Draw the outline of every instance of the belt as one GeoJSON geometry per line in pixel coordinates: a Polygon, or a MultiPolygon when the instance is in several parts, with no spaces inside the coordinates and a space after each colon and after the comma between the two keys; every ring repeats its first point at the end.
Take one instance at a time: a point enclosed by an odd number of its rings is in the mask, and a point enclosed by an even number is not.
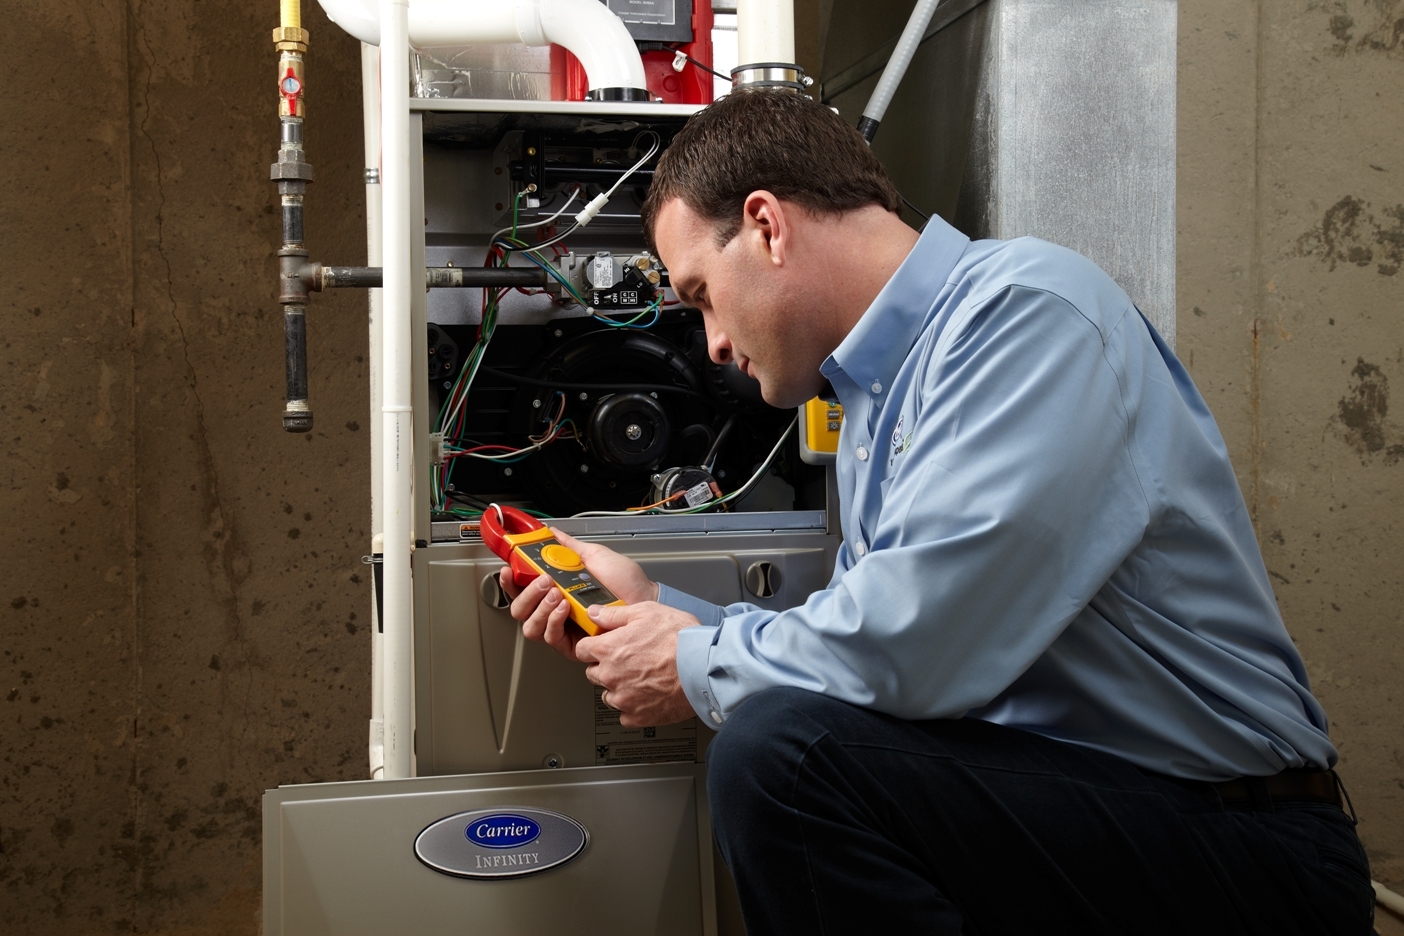
{"type": "Polygon", "coordinates": [[[1273,803],[1303,802],[1324,803],[1344,809],[1335,773],[1329,770],[1294,769],[1266,777],[1244,777],[1213,784],[1224,804],[1234,806],[1246,805],[1257,810],[1270,809],[1273,803]]]}

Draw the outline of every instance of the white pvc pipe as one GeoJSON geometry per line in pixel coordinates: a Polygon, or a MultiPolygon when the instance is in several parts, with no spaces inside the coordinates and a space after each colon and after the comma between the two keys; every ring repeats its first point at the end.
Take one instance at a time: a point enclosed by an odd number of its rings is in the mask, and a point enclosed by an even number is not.
{"type": "Polygon", "coordinates": [[[903,31],[876,87],[862,115],[875,123],[882,120],[896,90],[906,72],[940,0],[917,0],[916,5],[903,31]]]}
{"type": "Polygon", "coordinates": [[[793,0],[737,0],[738,64],[743,67],[750,64],[774,63],[789,64],[795,61],[793,0]]]}
{"type": "Polygon", "coordinates": [[[413,606],[411,564],[413,509],[412,338],[411,315],[411,195],[409,153],[409,92],[408,0],[380,0],[381,181],[383,222],[382,425],[383,608],[384,748],[384,778],[397,779],[412,775],[411,635],[413,606]]]}
{"type": "MultiPolygon", "coordinates": [[[[374,267],[383,265],[380,169],[380,125],[379,52],[377,47],[361,43],[363,115],[366,179],[367,264],[374,267]]],[[[383,554],[383,523],[381,515],[382,457],[381,407],[383,402],[380,382],[382,346],[381,338],[383,297],[381,289],[369,289],[368,362],[370,393],[370,416],[368,420],[371,460],[371,509],[372,555],[383,554]]],[[[371,637],[371,712],[368,743],[369,776],[373,779],[383,778],[384,761],[383,637],[377,625],[379,610],[373,596],[369,629],[371,637]]]]}
{"type": "MultiPolygon", "coordinates": [[[[646,81],[639,52],[622,21],[598,0],[413,0],[408,5],[408,41],[417,48],[486,43],[521,43],[531,46],[558,44],[572,52],[582,63],[591,89],[618,88],[646,89],[646,81]]],[[[361,41],[379,46],[382,31],[370,0],[318,0],[330,19],[361,41]]],[[[789,29],[792,59],[793,55],[792,10],[789,29]]],[[[785,1],[786,10],[791,10],[790,0],[785,1]]]]}

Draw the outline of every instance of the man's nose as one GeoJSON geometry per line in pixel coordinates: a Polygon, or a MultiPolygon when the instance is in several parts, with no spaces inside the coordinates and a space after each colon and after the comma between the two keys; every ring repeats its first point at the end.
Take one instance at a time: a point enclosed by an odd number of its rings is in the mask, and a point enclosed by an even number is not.
{"type": "Polygon", "coordinates": [[[724,365],[730,362],[733,356],[730,342],[723,332],[708,330],[708,348],[710,358],[717,364],[724,365]]]}

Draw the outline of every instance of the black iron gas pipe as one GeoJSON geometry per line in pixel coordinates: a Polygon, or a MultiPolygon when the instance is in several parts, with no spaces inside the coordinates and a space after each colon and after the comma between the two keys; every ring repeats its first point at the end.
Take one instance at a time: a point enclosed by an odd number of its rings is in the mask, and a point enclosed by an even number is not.
{"type": "MultiPolygon", "coordinates": [[[[425,288],[524,288],[545,286],[548,282],[546,271],[535,266],[514,268],[486,267],[432,267],[425,270],[425,288]]],[[[343,287],[356,288],[382,288],[383,273],[381,267],[335,267],[312,263],[303,268],[303,280],[312,291],[343,287]]]]}
{"type": "Polygon", "coordinates": [[[303,58],[310,36],[300,25],[300,0],[282,0],[281,26],[273,30],[273,39],[279,55],[278,76],[280,135],[278,158],[271,168],[270,177],[276,182],[281,202],[282,240],[279,252],[279,301],[284,313],[286,365],[286,398],[282,427],[289,432],[307,432],[313,428],[313,417],[308,398],[305,318],[308,289],[302,274],[308,255],[304,240],[303,203],[308,183],[313,182],[313,169],[307,161],[303,144],[303,130],[305,113],[303,58]]]}

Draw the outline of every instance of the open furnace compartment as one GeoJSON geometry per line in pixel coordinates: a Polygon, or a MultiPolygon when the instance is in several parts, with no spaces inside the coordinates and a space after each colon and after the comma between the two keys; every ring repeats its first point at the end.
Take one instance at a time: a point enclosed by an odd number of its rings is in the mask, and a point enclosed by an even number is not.
{"type": "MultiPolygon", "coordinates": [[[[431,441],[429,495],[436,542],[473,535],[455,523],[474,521],[492,501],[563,519],[580,513],[636,511],[653,503],[659,513],[809,511],[826,509],[824,469],[801,461],[794,412],[767,406],[754,379],[709,360],[701,314],[676,300],[665,269],[644,243],[639,213],[658,156],[644,159],[655,144],[663,150],[684,121],[678,117],[651,118],[564,114],[429,112],[423,114],[425,257],[429,267],[482,267],[496,233],[529,245],[550,244],[530,255],[524,250],[495,252],[490,261],[528,270],[550,268],[545,288],[433,290],[427,296],[424,367],[431,441]],[[553,243],[578,210],[616,184],[639,161],[592,223],[553,243]]],[[[773,521],[756,517],[755,529],[772,529],[773,521]]]]}

